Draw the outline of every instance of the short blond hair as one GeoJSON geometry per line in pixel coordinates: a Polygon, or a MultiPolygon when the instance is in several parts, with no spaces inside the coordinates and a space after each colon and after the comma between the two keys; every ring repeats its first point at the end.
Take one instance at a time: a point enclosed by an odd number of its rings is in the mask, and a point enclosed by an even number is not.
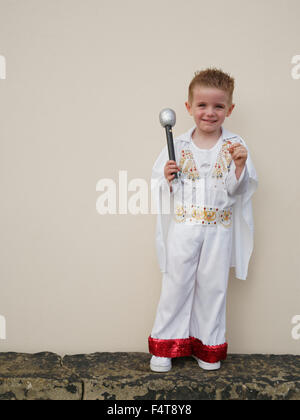
{"type": "Polygon", "coordinates": [[[228,93],[229,99],[229,105],[232,105],[232,100],[234,88],[234,78],[229,75],[230,74],[225,73],[221,70],[216,68],[208,68],[201,71],[194,72],[194,77],[190,83],[188,93],[188,101],[191,105],[193,101],[193,89],[197,86],[212,87],[220,89],[228,93]]]}

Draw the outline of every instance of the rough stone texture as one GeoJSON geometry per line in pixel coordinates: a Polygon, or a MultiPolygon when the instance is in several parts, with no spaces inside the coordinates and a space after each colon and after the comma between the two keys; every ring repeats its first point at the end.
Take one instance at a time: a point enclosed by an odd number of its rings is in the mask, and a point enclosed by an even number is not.
{"type": "Polygon", "coordinates": [[[82,398],[82,382],[79,377],[75,375],[62,365],[62,361],[61,357],[55,354],[47,352],[34,354],[10,353],[0,353],[0,400],[77,400],[82,398]]]}
{"type": "Polygon", "coordinates": [[[0,400],[37,400],[41,399],[62,400],[167,400],[208,400],[213,399],[222,400],[247,400],[271,399],[300,400],[300,356],[286,355],[228,355],[220,370],[207,372],[199,368],[197,362],[190,357],[172,359],[173,369],[166,373],[155,373],[150,370],[149,365],[151,355],[147,353],[96,353],[88,355],[77,355],[61,357],[55,354],[46,352],[36,354],[0,353],[0,400]]]}

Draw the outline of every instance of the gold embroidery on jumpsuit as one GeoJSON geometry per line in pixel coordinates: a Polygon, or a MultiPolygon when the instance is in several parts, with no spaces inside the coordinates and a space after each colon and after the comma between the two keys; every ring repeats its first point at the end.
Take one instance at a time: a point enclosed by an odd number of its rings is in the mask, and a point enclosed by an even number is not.
{"type": "MultiPolygon", "coordinates": [[[[219,223],[226,227],[230,227],[232,223],[232,209],[222,209],[200,206],[194,205],[190,206],[180,205],[176,207],[175,214],[175,221],[178,223],[189,222],[193,223],[213,226],[219,223]]],[[[228,149],[232,143],[232,142],[228,140],[222,146],[217,156],[217,159],[211,176],[214,178],[222,178],[228,171],[232,158],[228,149]]],[[[189,180],[195,181],[200,178],[193,155],[190,149],[183,149],[181,152],[181,156],[179,166],[182,174],[186,176],[189,180]]]]}
{"type": "Polygon", "coordinates": [[[232,208],[226,209],[221,209],[213,207],[208,207],[196,205],[177,205],[175,212],[175,222],[180,223],[186,222],[189,224],[200,224],[204,225],[213,226],[219,223],[226,227],[230,227],[232,223],[232,208]]]}
{"type": "Polygon", "coordinates": [[[222,146],[218,154],[217,158],[212,175],[213,178],[222,178],[228,170],[232,159],[232,157],[228,149],[232,143],[228,139],[222,146]]]}
{"type": "Polygon", "coordinates": [[[185,174],[187,178],[192,180],[193,181],[200,178],[193,156],[192,152],[188,149],[183,149],[181,152],[181,157],[180,161],[179,166],[180,169],[182,174],[185,174]]]}

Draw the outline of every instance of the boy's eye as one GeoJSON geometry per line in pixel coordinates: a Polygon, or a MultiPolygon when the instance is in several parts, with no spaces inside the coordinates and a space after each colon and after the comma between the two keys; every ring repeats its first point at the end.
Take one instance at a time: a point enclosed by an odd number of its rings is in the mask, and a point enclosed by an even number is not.
{"type": "MultiPolygon", "coordinates": [[[[224,106],[220,105],[215,106],[218,108],[224,108],[224,106]]],[[[200,104],[197,106],[201,107],[205,106],[205,104],[200,104]]]]}

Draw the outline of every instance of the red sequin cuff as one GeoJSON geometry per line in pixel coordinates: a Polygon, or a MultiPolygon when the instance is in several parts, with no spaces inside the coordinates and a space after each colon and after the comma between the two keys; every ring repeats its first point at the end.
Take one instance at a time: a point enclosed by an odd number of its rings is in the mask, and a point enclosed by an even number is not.
{"type": "Polygon", "coordinates": [[[211,346],[203,344],[201,340],[193,337],[182,339],[156,339],[149,336],[148,340],[149,348],[149,352],[154,355],[160,357],[169,357],[171,358],[189,356],[194,355],[200,359],[206,362],[211,363],[215,363],[221,360],[225,360],[227,356],[227,352],[228,344],[226,343],[219,345],[215,345],[211,346]]]}
{"type": "Polygon", "coordinates": [[[215,363],[221,360],[225,360],[227,356],[227,352],[228,344],[226,343],[219,345],[210,346],[208,345],[204,345],[201,340],[197,339],[193,337],[189,337],[191,338],[192,353],[194,355],[203,361],[207,362],[208,363],[215,363]]]}
{"type": "Polygon", "coordinates": [[[148,340],[149,348],[149,352],[154,355],[160,357],[168,357],[173,358],[186,356],[190,356],[192,353],[191,342],[190,338],[182,339],[156,339],[149,336],[148,340]]]}

